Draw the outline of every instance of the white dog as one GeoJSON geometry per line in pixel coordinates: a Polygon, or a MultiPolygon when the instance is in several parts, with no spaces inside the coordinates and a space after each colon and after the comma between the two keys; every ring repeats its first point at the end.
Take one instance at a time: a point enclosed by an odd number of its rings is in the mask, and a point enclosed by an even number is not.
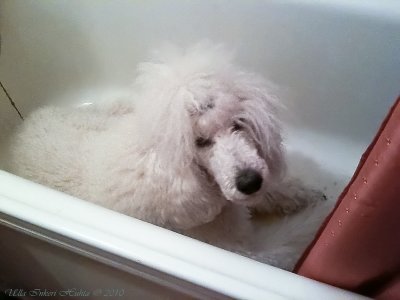
{"type": "Polygon", "coordinates": [[[86,108],[66,108],[48,107],[37,110],[24,123],[15,137],[12,146],[11,171],[26,178],[134,217],[192,236],[207,242],[289,270],[304,250],[326,213],[325,209],[317,212],[313,209],[269,225],[257,235],[248,208],[253,207],[258,211],[291,213],[313,201],[316,194],[291,181],[281,182],[285,172],[285,162],[278,111],[279,105],[277,98],[271,95],[263,80],[256,76],[238,69],[232,63],[232,57],[220,47],[201,44],[184,51],[171,47],[164,48],[153,61],[140,64],[139,71],[129,101],[108,103],[86,108]]]}

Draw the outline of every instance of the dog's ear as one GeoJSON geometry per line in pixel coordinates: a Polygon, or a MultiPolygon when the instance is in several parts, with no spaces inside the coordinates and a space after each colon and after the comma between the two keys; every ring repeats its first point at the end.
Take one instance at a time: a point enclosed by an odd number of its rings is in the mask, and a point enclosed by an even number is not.
{"type": "Polygon", "coordinates": [[[162,64],[149,63],[141,66],[142,69],[141,74],[136,82],[136,109],[137,119],[136,121],[140,135],[139,144],[143,147],[144,151],[149,151],[153,152],[154,156],[158,161],[159,167],[173,170],[186,169],[193,162],[193,150],[194,152],[192,126],[186,103],[191,95],[179,81],[169,68],[162,64]]]}
{"type": "Polygon", "coordinates": [[[192,163],[194,150],[193,132],[190,116],[196,113],[199,109],[199,103],[187,86],[194,75],[229,69],[232,54],[219,45],[213,45],[207,42],[202,42],[185,50],[169,44],[164,45],[155,53],[150,61],[140,64],[134,86],[135,95],[133,95],[137,104],[136,113],[140,114],[138,120],[139,131],[143,133],[140,144],[150,147],[163,163],[178,169],[192,163]]]}
{"type": "Polygon", "coordinates": [[[277,179],[281,179],[286,170],[286,161],[282,143],[282,127],[279,118],[279,114],[283,107],[278,98],[270,92],[271,89],[264,80],[251,74],[241,74],[238,83],[238,87],[237,96],[244,109],[240,116],[250,129],[250,133],[257,144],[260,154],[266,161],[271,175],[277,179]]]}

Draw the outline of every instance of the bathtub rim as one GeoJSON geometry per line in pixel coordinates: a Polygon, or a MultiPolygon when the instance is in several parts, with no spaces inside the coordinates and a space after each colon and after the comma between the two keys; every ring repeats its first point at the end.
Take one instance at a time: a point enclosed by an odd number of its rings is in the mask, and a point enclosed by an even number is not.
{"type": "Polygon", "coordinates": [[[325,299],[369,299],[362,296],[334,287],[273,267],[252,260],[153,225],[118,213],[88,202],[73,197],[0,170],[0,212],[63,236],[127,259],[138,262],[146,266],[230,297],[252,299],[308,299],[310,295],[319,295],[325,299]],[[138,237],[128,233],[148,232],[138,237]],[[86,219],[81,217],[86,214],[97,217],[86,219]],[[123,232],[118,229],[122,227],[131,229],[123,232]],[[51,198],[52,203],[47,202],[51,198]]]}

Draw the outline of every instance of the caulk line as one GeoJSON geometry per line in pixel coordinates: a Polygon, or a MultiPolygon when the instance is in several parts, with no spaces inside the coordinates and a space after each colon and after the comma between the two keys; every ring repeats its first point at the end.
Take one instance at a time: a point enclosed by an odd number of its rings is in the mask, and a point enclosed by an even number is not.
{"type": "Polygon", "coordinates": [[[22,115],[18,109],[16,105],[7,91],[3,85],[1,81],[0,80],[0,85],[2,89],[6,95],[11,104],[17,112],[21,119],[24,120],[23,116],[22,115]]]}

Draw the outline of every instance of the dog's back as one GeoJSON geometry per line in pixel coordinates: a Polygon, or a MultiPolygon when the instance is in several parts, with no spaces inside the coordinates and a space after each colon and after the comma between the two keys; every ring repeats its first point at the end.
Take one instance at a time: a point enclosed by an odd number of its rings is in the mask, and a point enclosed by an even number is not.
{"type": "Polygon", "coordinates": [[[83,150],[83,141],[88,139],[93,134],[103,131],[107,128],[107,119],[97,112],[91,109],[77,109],[57,107],[44,107],[33,112],[23,123],[17,130],[12,140],[9,150],[9,156],[7,170],[18,175],[36,182],[42,184],[49,186],[76,196],[85,197],[86,195],[83,178],[85,155],[91,155],[83,150]]]}

